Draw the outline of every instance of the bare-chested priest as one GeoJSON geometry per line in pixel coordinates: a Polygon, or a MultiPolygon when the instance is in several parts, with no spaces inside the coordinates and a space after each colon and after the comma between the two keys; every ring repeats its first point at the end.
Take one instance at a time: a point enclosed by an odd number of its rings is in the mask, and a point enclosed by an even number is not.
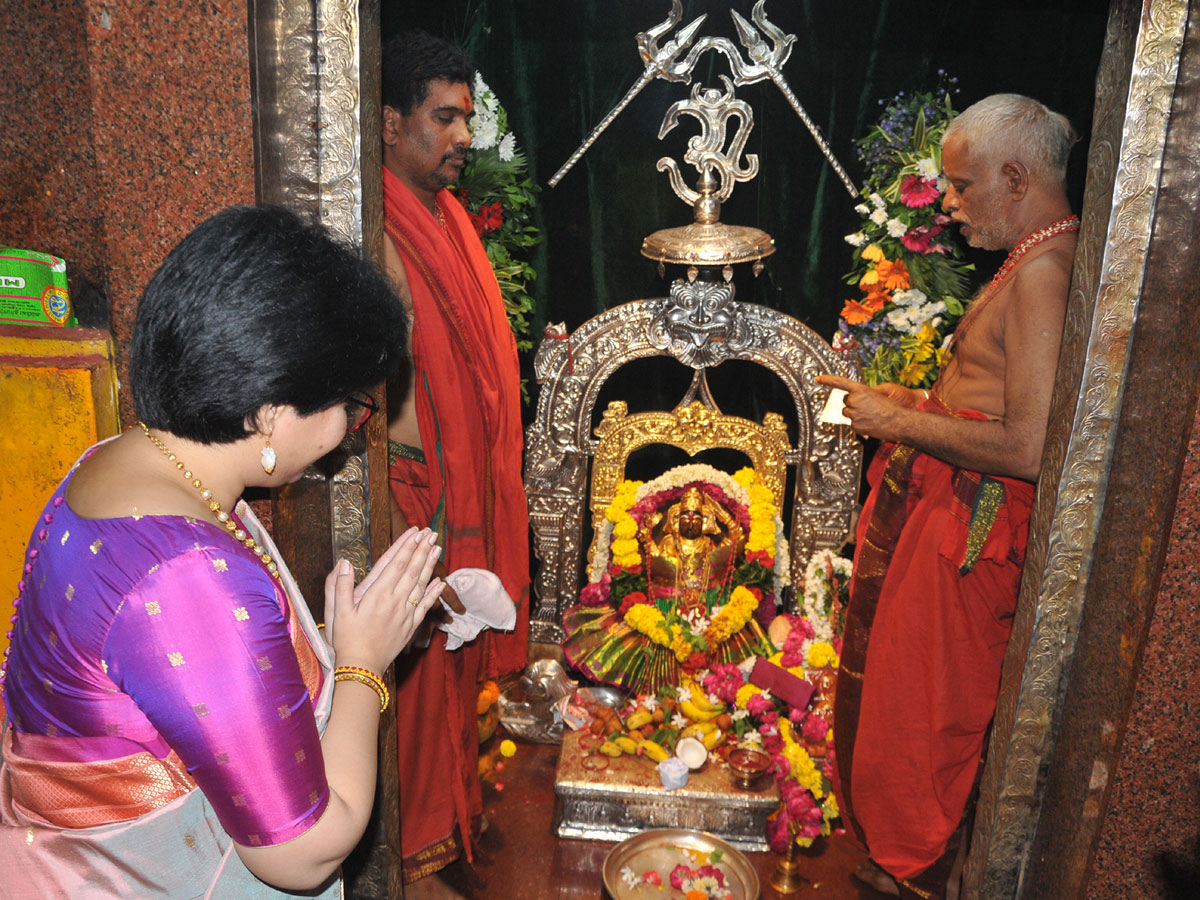
{"type": "Polygon", "coordinates": [[[969,307],[954,336],[953,355],[931,392],[887,384],[873,388],[846,379],[824,376],[819,381],[848,391],[844,410],[857,432],[884,440],[870,470],[871,492],[859,521],[851,596],[836,695],[835,732],[838,795],[844,819],[868,848],[873,864],[855,874],[902,898],[957,896],[957,865],[999,688],[1000,674],[1017,598],[1034,489],[1040,466],[1072,269],[1078,219],[1071,214],[1063,180],[1074,133],[1066,119],[1026,96],[990,96],[968,108],[948,127],[942,142],[943,170],[948,183],[942,205],[973,247],[1011,251],[994,278],[969,307]]]}

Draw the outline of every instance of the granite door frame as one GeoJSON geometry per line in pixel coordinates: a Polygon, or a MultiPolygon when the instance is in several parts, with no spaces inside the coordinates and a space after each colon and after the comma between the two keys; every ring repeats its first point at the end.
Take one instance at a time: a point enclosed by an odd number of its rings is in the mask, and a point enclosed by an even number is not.
{"type": "MultiPolygon", "coordinates": [[[[964,898],[1080,898],[1084,891],[1148,628],[1196,400],[1200,326],[1185,275],[1200,263],[1195,219],[1197,171],[1186,150],[1200,139],[1195,83],[1200,66],[1196,14],[1187,0],[1113,0],[1097,90],[1082,226],[1048,438],[1020,597],[964,880],[964,898]],[[1192,376],[1172,384],[1151,361],[1164,355],[1192,376]],[[1166,395],[1183,415],[1171,418],[1154,414],[1166,395]],[[1162,463],[1154,469],[1144,465],[1149,451],[1162,463]],[[1143,488],[1133,504],[1128,488],[1143,488]]],[[[382,245],[378,86],[379,0],[249,0],[258,198],[312,212],[377,259],[382,245]]],[[[329,479],[315,475],[276,497],[276,536],[288,558],[307,561],[302,580],[310,597],[335,553],[349,553],[361,570],[388,536],[384,423],[373,422],[357,467],[329,479]]],[[[398,875],[398,829],[389,826],[391,896],[402,896],[398,875]]]]}
{"type": "MultiPolygon", "coordinates": [[[[381,140],[379,0],[247,0],[254,130],[256,197],[258,202],[282,205],[321,221],[340,239],[362,248],[363,257],[382,265],[382,144],[381,140]]],[[[337,558],[350,559],[360,579],[369,570],[372,558],[390,544],[386,416],[373,416],[366,428],[346,438],[347,462],[334,474],[312,466],[300,482],[275,492],[273,499],[273,535],[318,621],[323,621],[323,580],[337,558]]],[[[402,897],[398,778],[378,778],[376,807],[367,836],[346,869],[352,894],[402,897]]],[[[379,771],[398,773],[396,718],[383,715],[379,735],[379,771]]],[[[390,666],[385,678],[394,689],[394,672],[390,666]]],[[[386,410],[383,386],[376,396],[386,410]]]]}

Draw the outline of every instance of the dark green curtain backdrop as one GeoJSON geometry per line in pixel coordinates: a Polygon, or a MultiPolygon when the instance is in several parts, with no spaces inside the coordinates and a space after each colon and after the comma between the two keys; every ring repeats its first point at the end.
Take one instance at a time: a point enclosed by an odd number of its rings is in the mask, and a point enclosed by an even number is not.
{"type": "MultiPolygon", "coordinates": [[[[664,154],[679,157],[698,123],[686,116],[664,143],[656,137],[665,110],[691,88],[656,80],[641,93],[555,189],[545,182],[638,78],[643,68],[633,36],[666,18],[670,0],[447,0],[441,3],[382,0],[382,35],[418,26],[464,45],[505,107],[536,182],[542,186],[537,215],[546,238],[533,257],[538,272],[536,334],[548,322],[564,321],[572,329],[600,310],[637,298],[664,295],[668,285],[638,252],[643,238],[657,229],[689,223],[691,215],[654,164],[664,154]]],[[[1095,78],[1103,40],[1108,5],[1101,0],[1088,3],[878,0],[767,0],[769,19],[798,38],[783,73],[857,184],[864,174],[852,146],[878,116],[880,98],[935,87],[939,68],[958,78],[957,109],[993,92],[1023,92],[1066,114],[1084,138],[1072,156],[1071,189],[1077,209],[1082,193],[1095,78]]],[[[856,293],[841,282],[852,253],[842,236],[858,228],[853,201],[775,85],[765,82],[736,89],[754,107],[755,121],[747,150],[760,155],[760,176],[736,187],[721,216],[726,223],[758,225],[774,237],[778,249],[757,281],[745,270],[736,277],[740,297],[794,314],[829,339],[844,299],[856,293]]],[[[753,0],[684,0],[684,23],[707,12],[700,34],[723,34],[736,41],[729,8],[749,18],[753,0]]],[[[709,53],[709,71],[697,71],[702,84],[720,88],[718,75],[729,71],[721,55],[709,53]]],[[[977,254],[978,281],[986,280],[1002,260],[1002,254],[977,254]]]]}

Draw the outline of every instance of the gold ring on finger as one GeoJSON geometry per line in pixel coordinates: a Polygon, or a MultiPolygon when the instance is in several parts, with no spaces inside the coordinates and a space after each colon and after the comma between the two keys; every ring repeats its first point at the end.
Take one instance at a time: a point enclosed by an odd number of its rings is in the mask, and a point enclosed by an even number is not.
{"type": "Polygon", "coordinates": [[[415,595],[410,597],[407,601],[411,606],[415,607],[419,605],[420,600],[420,596],[415,595]]]}

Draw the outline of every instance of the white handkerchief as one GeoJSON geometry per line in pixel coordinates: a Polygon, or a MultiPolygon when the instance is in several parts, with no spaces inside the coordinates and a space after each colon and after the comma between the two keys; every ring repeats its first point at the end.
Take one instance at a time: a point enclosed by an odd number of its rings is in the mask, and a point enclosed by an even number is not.
{"type": "Polygon", "coordinates": [[[848,425],[852,424],[850,419],[843,414],[844,401],[848,393],[844,390],[831,387],[829,396],[823,409],[819,416],[818,421],[824,423],[843,425],[848,425]]]}
{"type": "Polygon", "coordinates": [[[462,568],[448,574],[446,581],[453,588],[466,610],[464,614],[455,613],[443,601],[442,605],[452,617],[450,621],[439,624],[438,628],[448,634],[446,650],[456,650],[465,642],[472,640],[485,628],[500,630],[511,630],[515,624],[517,608],[494,573],[484,569],[462,568]]]}

